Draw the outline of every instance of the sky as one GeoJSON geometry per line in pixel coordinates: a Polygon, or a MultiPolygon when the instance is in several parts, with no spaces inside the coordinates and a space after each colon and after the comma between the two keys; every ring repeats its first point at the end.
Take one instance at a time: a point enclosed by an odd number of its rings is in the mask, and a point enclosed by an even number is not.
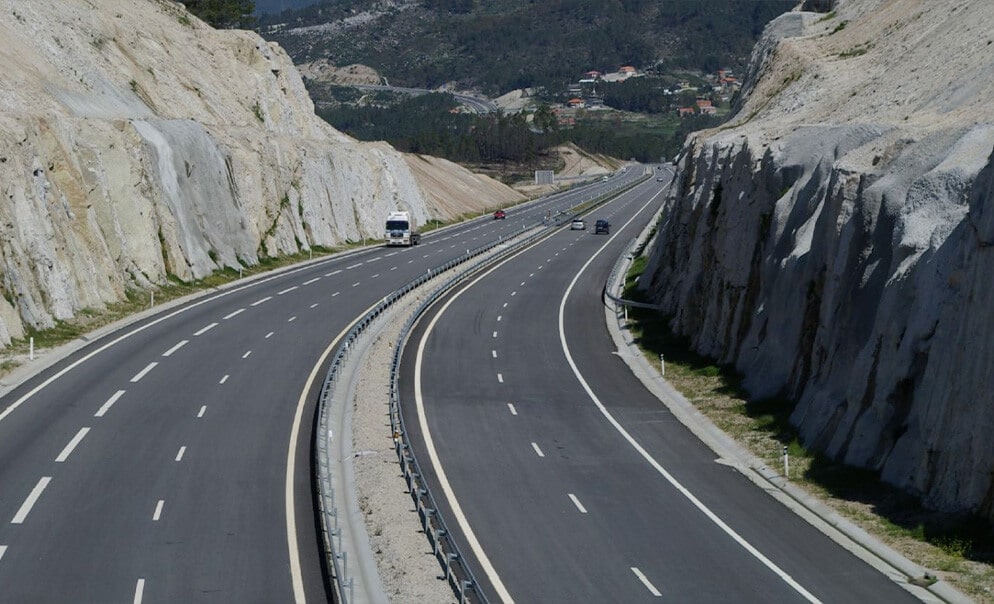
{"type": "Polygon", "coordinates": [[[319,0],[255,0],[255,15],[277,13],[289,9],[302,8],[319,2],[319,0]]]}

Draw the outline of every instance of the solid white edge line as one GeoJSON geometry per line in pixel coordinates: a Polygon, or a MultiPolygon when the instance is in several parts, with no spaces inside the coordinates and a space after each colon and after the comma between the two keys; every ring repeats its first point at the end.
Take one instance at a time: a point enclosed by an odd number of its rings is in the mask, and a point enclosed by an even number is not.
{"type": "Polygon", "coordinates": [[[182,461],[183,458],[187,448],[186,446],[181,446],[179,449],[174,461],[178,462],[182,461]]]}
{"type": "Polygon", "coordinates": [[[184,346],[190,342],[184,339],[179,342],[171,348],[162,354],[163,357],[168,357],[180,349],[184,346]]]}
{"type": "Polygon", "coordinates": [[[164,504],[164,500],[159,499],[157,503],[153,514],[152,521],[158,521],[160,520],[164,504]]]}
{"type": "MultiPolygon", "coordinates": [[[[348,332],[352,322],[340,332],[324,351],[313,367],[304,386],[299,395],[288,444],[285,480],[285,509],[288,551],[290,560],[290,567],[295,603],[300,604],[307,602],[303,584],[300,556],[298,548],[294,498],[295,446],[298,439],[309,394],[315,381],[324,368],[325,362],[348,332]]],[[[363,316],[376,306],[372,305],[358,316],[363,316]]]]}
{"type": "Polygon", "coordinates": [[[142,604],[144,588],[145,588],[145,579],[140,577],[137,581],[133,600],[133,604],[142,604]]]}
{"type": "Polygon", "coordinates": [[[65,462],[80,442],[86,435],[90,431],[90,427],[82,427],[77,433],[63,449],[54,461],[60,463],[65,462]]]}
{"type": "Polygon", "coordinates": [[[649,591],[654,597],[662,597],[662,595],[659,591],[637,567],[629,567],[635,575],[643,584],[649,591]]]}
{"type": "Polygon", "coordinates": [[[579,511],[580,513],[584,514],[588,513],[586,509],[579,500],[574,493],[568,493],[568,497],[579,511]]]}
{"type": "Polygon", "coordinates": [[[110,397],[97,411],[95,414],[95,417],[102,417],[119,398],[125,394],[126,390],[118,390],[115,394],[110,397]]]}
{"type": "Polygon", "coordinates": [[[232,318],[246,311],[245,310],[244,308],[241,308],[235,311],[234,311],[223,317],[223,320],[227,320],[232,318]]]}
{"type": "Polygon", "coordinates": [[[130,379],[130,382],[135,383],[139,381],[153,369],[159,364],[156,362],[151,362],[143,369],[130,379]]]}
{"type": "Polygon", "coordinates": [[[193,334],[195,336],[200,336],[212,329],[218,325],[219,323],[213,322],[193,334]]]}
{"type": "Polygon", "coordinates": [[[37,483],[20,507],[11,521],[11,524],[22,524],[41,495],[52,479],[50,476],[44,476],[37,483]]]}
{"type": "Polygon", "coordinates": [[[558,323],[561,345],[567,361],[581,386],[601,413],[616,430],[649,464],[713,523],[749,553],[796,591],[809,602],[816,603],[820,601],[736,532],[679,482],[637,442],[635,438],[628,432],[606,408],[590,387],[579,370],[569,350],[565,335],[565,306],[568,298],[582,275],[594,260],[610,243],[629,224],[665,190],[665,188],[655,195],[628,221],[592,255],[576,274],[570,283],[560,302],[558,323]]]}

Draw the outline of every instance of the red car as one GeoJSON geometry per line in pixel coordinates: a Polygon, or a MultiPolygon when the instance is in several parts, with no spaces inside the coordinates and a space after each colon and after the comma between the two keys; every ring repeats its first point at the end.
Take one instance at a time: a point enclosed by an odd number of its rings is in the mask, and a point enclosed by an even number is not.
{"type": "Polygon", "coordinates": [[[496,211],[495,211],[493,216],[495,220],[500,219],[504,219],[506,218],[506,214],[504,210],[498,210],[496,211]]]}

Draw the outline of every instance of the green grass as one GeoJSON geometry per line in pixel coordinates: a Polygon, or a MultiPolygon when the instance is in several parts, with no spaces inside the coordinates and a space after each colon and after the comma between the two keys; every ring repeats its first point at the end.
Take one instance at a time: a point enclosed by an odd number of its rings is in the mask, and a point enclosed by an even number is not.
{"type": "MultiPolygon", "coordinates": [[[[805,448],[789,419],[796,403],[782,398],[750,400],[741,387],[741,377],[732,368],[719,365],[693,352],[689,340],[671,333],[669,317],[650,309],[628,308],[629,328],[637,344],[653,366],[658,366],[659,355],[665,355],[667,380],[713,423],[743,445],[772,469],[782,471],[782,448],[787,447],[791,471],[790,480],[924,568],[941,572],[940,576],[965,593],[981,602],[994,602],[994,531],[987,521],[976,516],[937,512],[925,509],[915,497],[882,482],[877,472],[848,466],[805,448]]],[[[625,278],[624,298],[648,303],[634,285],[646,266],[646,257],[637,257],[625,278]]],[[[936,579],[917,578],[917,582],[928,584],[936,579]]]]}

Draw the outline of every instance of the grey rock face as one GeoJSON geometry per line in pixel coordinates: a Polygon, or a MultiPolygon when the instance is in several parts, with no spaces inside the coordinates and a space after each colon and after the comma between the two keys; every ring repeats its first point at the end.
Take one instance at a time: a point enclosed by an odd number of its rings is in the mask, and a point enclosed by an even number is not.
{"type": "MultiPolygon", "coordinates": [[[[852,465],[879,470],[883,479],[921,496],[925,504],[942,510],[978,512],[994,520],[994,397],[990,388],[994,367],[994,210],[994,125],[985,111],[963,112],[962,107],[974,107],[975,84],[949,91],[942,81],[922,80],[920,87],[885,91],[858,100],[860,81],[845,80],[832,73],[839,58],[824,48],[839,45],[837,24],[808,19],[803,39],[768,39],[755,55],[763,64],[735,129],[698,135],[685,148],[643,284],[672,318],[673,330],[690,337],[695,349],[741,370],[747,390],[756,399],[781,396],[799,401],[791,418],[806,445],[852,465]],[[913,120],[893,96],[923,99],[913,120]],[[783,86],[785,72],[798,84],[783,86]],[[861,111],[846,110],[847,103],[861,104],[861,111]]],[[[986,7],[970,12],[943,6],[892,29],[912,38],[951,26],[950,18],[992,22],[994,9],[986,7]]],[[[886,18],[871,1],[837,18],[848,18],[847,32],[886,18]]],[[[937,47],[905,55],[901,69],[910,74],[934,57],[937,47]]],[[[880,34],[876,38],[882,56],[892,57],[905,38],[880,34]]],[[[967,65],[987,59],[950,50],[948,65],[967,65]]],[[[872,73],[872,59],[862,65],[872,73]]]]}

